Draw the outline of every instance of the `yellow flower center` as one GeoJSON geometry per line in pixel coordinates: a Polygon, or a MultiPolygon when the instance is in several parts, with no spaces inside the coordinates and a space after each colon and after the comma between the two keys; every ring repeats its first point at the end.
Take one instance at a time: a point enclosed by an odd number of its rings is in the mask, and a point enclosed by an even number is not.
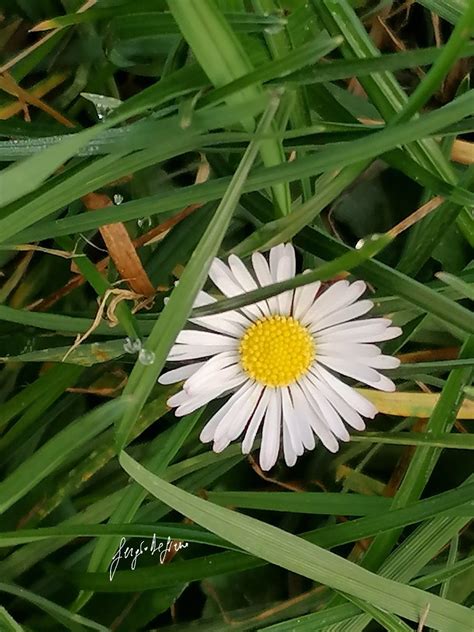
{"type": "Polygon", "coordinates": [[[315,347],[313,339],[307,329],[291,316],[285,316],[275,315],[258,321],[251,325],[246,331],[240,342],[239,349],[241,363],[248,376],[265,385],[273,387],[285,386],[292,383],[307,371],[314,357],[315,347]]]}

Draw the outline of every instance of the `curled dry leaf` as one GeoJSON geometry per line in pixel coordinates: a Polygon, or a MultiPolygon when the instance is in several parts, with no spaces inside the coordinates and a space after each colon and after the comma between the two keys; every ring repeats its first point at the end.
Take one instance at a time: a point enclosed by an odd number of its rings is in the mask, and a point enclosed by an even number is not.
{"type": "MultiPolygon", "coordinates": [[[[103,225],[99,229],[108,251],[122,279],[127,282],[132,290],[138,294],[146,296],[153,296],[155,292],[154,288],[142,264],[126,228],[123,223],[115,223],[113,224],[103,225]]],[[[81,198],[87,209],[100,211],[100,209],[113,206],[112,200],[106,194],[90,193],[81,198]]]]}

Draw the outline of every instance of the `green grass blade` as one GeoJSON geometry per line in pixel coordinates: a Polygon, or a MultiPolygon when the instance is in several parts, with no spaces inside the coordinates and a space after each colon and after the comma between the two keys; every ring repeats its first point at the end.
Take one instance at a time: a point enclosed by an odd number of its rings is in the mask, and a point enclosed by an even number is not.
{"type": "Polygon", "coordinates": [[[318,280],[328,280],[345,270],[350,270],[374,256],[384,248],[388,246],[392,240],[391,236],[387,234],[375,235],[364,241],[360,248],[352,250],[339,257],[320,266],[314,270],[307,273],[300,273],[290,279],[276,283],[226,299],[217,301],[211,305],[206,305],[193,310],[193,315],[203,316],[236,309],[276,295],[288,290],[303,286],[318,280]]]}
{"type": "MultiPolygon", "coordinates": [[[[215,87],[220,87],[235,79],[252,72],[253,68],[245,50],[216,4],[207,0],[168,0],[168,5],[184,36],[201,66],[215,87]]],[[[281,145],[278,141],[265,141],[260,148],[263,161],[268,166],[276,165],[286,161],[281,145]]],[[[291,209],[291,197],[287,184],[277,184],[272,187],[275,204],[278,214],[287,215],[291,209]]],[[[257,98],[261,92],[261,88],[254,85],[229,98],[229,103],[240,103],[248,98],[257,98]]],[[[242,123],[249,131],[253,131],[254,121],[243,118],[242,123]]]]}
{"type": "Polygon", "coordinates": [[[474,3],[467,6],[466,10],[457,23],[447,43],[431,68],[404,105],[402,110],[397,115],[391,119],[390,123],[395,124],[401,121],[408,120],[425,105],[433,94],[438,89],[456,61],[457,61],[465,43],[467,43],[474,31],[474,3]]]}
{"type": "MultiPolygon", "coordinates": [[[[200,418],[202,409],[178,422],[165,443],[161,437],[150,446],[150,452],[154,453],[147,461],[147,467],[157,475],[161,476],[178,452],[200,418]]],[[[136,484],[129,487],[125,492],[110,518],[108,524],[132,522],[135,515],[147,495],[146,491],[136,484]]],[[[98,539],[88,565],[88,572],[100,571],[107,569],[121,538],[115,539],[98,539]]],[[[76,608],[83,607],[93,593],[86,593],[77,597],[76,608]]]]}
{"type": "Polygon", "coordinates": [[[463,296],[471,300],[474,300],[474,288],[472,284],[467,283],[458,277],[452,274],[445,272],[438,272],[436,275],[437,278],[450,287],[456,290],[463,296]]]}
{"type": "MultiPolygon", "coordinates": [[[[137,416],[145,402],[166,360],[167,356],[176,336],[187,320],[194,298],[204,282],[209,267],[218,250],[241,194],[244,183],[258,152],[260,141],[251,141],[236,172],[217,209],[214,218],[200,241],[180,279],[180,283],[174,290],[168,302],[156,323],[147,341],[147,349],[154,354],[154,363],[149,367],[136,363],[123,394],[132,396],[132,404],[117,427],[116,445],[121,449],[125,443],[137,416]]],[[[278,99],[273,96],[268,107],[261,120],[257,132],[264,132],[270,125],[279,103],[278,99]]]]}
{"type": "MultiPolygon", "coordinates": [[[[242,191],[255,191],[278,182],[299,179],[373,158],[396,147],[402,142],[407,142],[434,133],[445,125],[474,112],[474,100],[469,92],[448,105],[415,120],[389,129],[384,129],[372,135],[370,143],[364,138],[323,148],[315,154],[287,163],[263,169],[249,177],[242,191]]],[[[137,153],[128,158],[115,161],[119,166],[100,174],[102,162],[111,158],[104,158],[86,168],[84,175],[78,174],[75,178],[80,184],[71,196],[70,184],[58,185],[58,199],[53,201],[48,194],[41,199],[29,202],[14,213],[0,221],[4,242],[24,228],[50,215],[61,206],[71,201],[89,190],[126,173],[148,165],[152,154],[151,164],[178,154],[186,150],[196,149],[199,145],[197,138],[183,140],[183,145],[178,148],[173,140],[151,150],[144,150],[143,154],[137,153]],[[63,187],[68,193],[62,194],[63,187]]],[[[191,187],[185,187],[176,193],[158,195],[124,204],[118,208],[102,210],[100,214],[89,213],[45,223],[17,235],[20,243],[39,240],[48,237],[87,231],[104,224],[140,218],[153,206],[162,212],[181,208],[189,203],[204,202],[221,198],[229,182],[228,177],[191,187]]],[[[444,197],[450,197],[459,204],[474,205],[474,194],[432,176],[430,182],[444,197]]],[[[258,101],[253,103],[253,107],[260,105],[258,101]]]]}
{"type": "Polygon", "coordinates": [[[463,14],[467,9],[469,5],[469,0],[418,0],[418,2],[429,10],[437,14],[453,24],[456,24],[463,14]]]}
{"type": "MultiPolygon", "coordinates": [[[[301,538],[325,548],[331,548],[403,526],[426,520],[435,516],[461,515],[461,518],[439,518],[439,520],[465,523],[472,514],[472,484],[467,487],[463,487],[416,503],[412,503],[409,507],[362,517],[349,522],[320,528],[301,534],[301,538]]],[[[110,581],[105,573],[83,574],[78,579],[81,586],[95,590],[116,592],[126,591],[132,588],[145,590],[156,588],[186,579],[190,581],[233,571],[239,571],[264,565],[265,561],[240,553],[227,552],[206,557],[182,561],[178,566],[158,569],[151,573],[147,570],[127,571],[118,571],[114,579],[114,585],[110,587],[110,581]]],[[[441,530],[433,544],[433,548],[427,555],[435,556],[443,537],[452,538],[441,530]]],[[[393,563],[386,567],[390,577],[398,579],[397,570],[399,565],[396,557],[393,563]]],[[[425,546],[423,553],[427,550],[425,546]]],[[[420,567],[425,563],[421,562],[420,567]]]]}
{"type": "Polygon", "coordinates": [[[0,606],[0,627],[6,631],[4,632],[24,632],[24,628],[17,623],[4,607],[0,606]]]}
{"type": "MultiPolygon", "coordinates": [[[[398,295],[424,311],[434,315],[452,324],[467,333],[474,333],[474,319],[472,312],[428,287],[402,274],[382,263],[374,260],[364,262],[354,272],[380,289],[380,290],[398,295]]],[[[339,242],[317,230],[307,228],[296,238],[296,243],[309,252],[320,257],[328,258],[340,255],[350,249],[339,242]]]]}
{"type": "Polygon", "coordinates": [[[426,623],[440,631],[450,630],[457,625],[459,631],[469,632],[472,621],[469,609],[431,594],[377,576],[337,556],[272,526],[213,505],[178,489],[153,475],[123,452],[120,457],[120,462],[127,472],[151,493],[177,510],[218,535],[227,539],[248,551],[266,560],[336,589],[366,600],[379,607],[417,622],[428,602],[430,606],[426,623]]]}
{"type": "Polygon", "coordinates": [[[69,629],[76,630],[84,629],[94,630],[98,632],[107,632],[107,628],[83,616],[72,613],[65,608],[33,592],[12,584],[0,582],[0,592],[7,593],[24,600],[48,613],[56,620],[69,629]]]}
{"type": "Polygon", "coordinates": [[[37,450],[30,458],[25,461],[0,484],[0,513],[4,512],[53,471],[68,462],[80,448],[84,447],[92,439],[116,421],[129,403],[129,398],[122,397],[94,409],[70,424],[37,450]]]}

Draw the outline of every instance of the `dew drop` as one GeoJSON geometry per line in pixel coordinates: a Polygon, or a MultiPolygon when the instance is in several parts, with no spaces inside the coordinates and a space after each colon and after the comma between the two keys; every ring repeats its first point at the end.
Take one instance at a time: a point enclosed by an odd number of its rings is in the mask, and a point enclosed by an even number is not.
{"type": "Polygon", "coordinates": [[[141,348],[139,354],[138,359],[141,364],[147,366],[153,365],[155,361],[155,353],[144,348],[141,348]]]}
{"type": "Polygon", "coordinates": [[[86,92],[82,92],[81,95],[82,96],[89,101],[94,104],[99,121],[103,121],[112,111],[122,103],[121,100],[110,96],[86,92]]]}
{"type": "Polygon", "coordinates": [[[371,242],[375,242],[381,238],[380,234],[376,233],[375,233],[361,239],[356,243],[355,248],[355,249],[359,250],[363,247],[368,243],[371,242]]]}
{"type": "Polygon", "coordinates": [[[124,199],[122,195],[120,194],[114,194],[113,197],[113,201],[115,205],[120,205],[123,201],[124,199]]]}
{"type": "Polygon", "coordinates": [[[264,30],[266,34],[273,35],[280,33],[284,27],[280,24],[276,24],[266,27],[264,30]]]}
{"type": "Polygon", "coordinates": [[[149,217],[144,217],[146,218],[141,218],[137,220],[137,224],[139,228],[150,228],[152,224],[151,218],[149,217]]]}
{"type": "Polygon", "coordinates": [[[141,351],[142,349],[142,344],[140,339],[134,339],[127,337],[124,342],[123,347],[124,351],[127,353],[133,354],[141,351]]]}

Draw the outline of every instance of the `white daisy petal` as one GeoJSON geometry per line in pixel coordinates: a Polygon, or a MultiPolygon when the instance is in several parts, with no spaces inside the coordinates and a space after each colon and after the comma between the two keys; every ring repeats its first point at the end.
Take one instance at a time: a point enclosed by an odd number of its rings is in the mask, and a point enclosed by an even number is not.
{"type": "Polygon", "coordinates": [[[292,442],[289,432],[288,423],[283,415],[283,451],[285,462],[288,467],[292,467],[296,463],[297,459],[297,455],[292,442]]]}
{"type": "Polygon", "coordinates": [[[235,339],[228,336],[216,333],[199,331],[200,330],[182,330],[178,335],[176,339],[176,344],[193,345],[198,345],[202,346],[209,345],[213,346],[220,345],[224,348],[231,347],[235,347],[236,343],[235,339]]]}
{"type": "Polygon", "coordinates": [[[369,366],[376,369],[390,369],[399,368],[401,361],[397,358],[392,356],[384,355],[378,355],[380,356],[367,358],[362,356],[359,360],[365,362],[369,366]]]}
{"type": "Polygon", "coordinates": [[[371,358],[382,355],[380,348],[373,344],[355,343],[331,342],[320,342],[318,338],[317,347],[317,351],[318,355],[324,355],[354,358],[371,358]]]}
{"type": "Polygon", "coordinates": [[[290,277],[294,277],[296,273],[296,256],[294,248],[292,244],[291,243],[287,243],[286,245],[285,243],[286,255],[287,257],[290,261],[290,277]]]}
{"type": "Polygon", "coordinates": [[[214,388],[216,384],[225,383],[225,380],[235,378],[239,373],[243,373],[239,363],[239,358],[237,354],[230,352],[224,352],[211,358],[195,373],[185,382],[183,386],[184,390],[191,394],[197,393],[201,390],[210,390],[214,388]]]}
{"type": "Polygon", "coordinates": [[[356,322],[339,325],[329,328],[317,334],[317,340],[321,342],[337,342],[360,343],[369,343],[387,340],[394,338],[400,335],[401,331],[398,327],[388,327],[382,324],[358,326],[352,329],[350,324],[358,325],[357,320],[356,322]]]}
{"type": "Polygon", "coordinates": [[[370,386],[378,390],[389,392],[394,392],[396,389],[394,382],[382,374],[378,374],[378,380],[374,381],[366,381],[365,383],[370,386]]]}
{"type": "Polygon", "coordinates": [[[247,428],[244,439],[242,443],[242,453],[247,454],[251,451],[255,438],[260,426],[270,398],[270,389],[265,388],[263,392],[247,428]]]}
{"type": "Polygon", "coordinates": [[[295,289],[294,294],[294,298],[293,315],[295,319],[301,320],[314,302],[316,296],[321,285],[320,280],[295,289]]]}
{"type": "Polygon", "coordinates": [[[269,266],[271,275],[274,283],[278,281],[278,268],[280,260],[284,257],[286,252],[284,244],[280,244],[275,247],[271,248],[269,258],[269,266]]]}
{"type": "Polygon", "coordinates": [[[388,319],[384,318],[374,318],[372,319],[361,319],[354,322],[347,322],[332,326],[320,334],[322,336],[330,333],[332,334],[340,332],[355,332],[360,329],[373,328],[374,330],[381,331],[390,326],[392,322],[388,319]]]}
{"type": "MultiPolygon", "coordinates": [[[[214,259],[209,271],[209,276],[213,282],[226,297],[231,297],[243,294],[244,292],[243,288],[237,283],[233,274],[226,264],[218,259],[214,259]]],[[[251,317],[251,319],[260,318],[262,314],[259,308],[254,305],[249,305],[241,308],[243,313],[251,317]]]]}
{"type": "Polygon", "coordinates": [[[201,290],[202,291],[199,291],[194,302],[193,307],[200,307],[206,305],[212,304],[212,303],[216,302],[217,299],[216,299],[206,292],[201,290]]]}
{"type": "MultiPolygon", "coordinates": [[[[256,276],[261,287],[270,285],[274,282],[267,262],[264,256],[261,253],[257,252],[252,254],[252,263],[256,276]]],[[[278,303],[276,297],[271,297],[266,300],[272,315],[278,313],[278,303]]]]}
{"type": "Polygon", "coordinates": [[[159,384],[172,384],[186,379],[197,372],[200,368],[206,364],[205,362],[196,362],[196,363],[183,366],[176,368],[165,373],[160,376],[158,380],[159,384]]]}
{"type": "Polygon", "coordinates": [[[317,390],[323,393],[326,398],[332,405],[340,415],[346,423],[356,430],[365,430],[365,423],[359,413],[346,402],[334,389],[321,379],[318,378],[310,371],[307,376],[309,380],[317,390]]]}
{"type": "MultiPolygon", "coordinates": [[[[200,318],[204,319],[213,318],[216,316],[222,317],[225,321],[229,321],[238,323],[247,326],[252,322],[247,319],[243,314],[236,310],[230,310],[219,314],[200,318]]],[[[214,303],[217,299],[213,297],[206,292],[200,291],[197,296],[193,305],[193,308],[199,307],[207,305],[214,303]]]]}
{"type": "Polygon", "coordinates": [[[247,382],[238,390],[232,396],[213,416],[204,427],[200,435],[200,440],[205,443],[209,442],[213,440],[216,429],[221,421],[235,402],[239,402],[246,396],[249,389],[251,388],[252,384],[247,382]]]}
{"type": "MultiPolygon", "coordinates": [[[[229,266],[236,280],[243,289],[243,291],[249,292],[258,289],[258,286],[248,270],[241,260],[235,255],[231,254],[228,259],[229,266]]],[[[261,301],[255,304],[259,309],[262,316],[266,316],[270,315],[270,310],[267,301],[261,301]]]]}
{"type": "Polygon", "coordinates": [[[313,450],[315,446],[315,437],[308,418],[298,410],[295,402],[296,400],[294,393],[295,387],[299,392],[299,387],[292,386],[288,387],[291,397],[292,417],[298,429],[298,434],[305,449],[309,450],[313,450]]]}
{"type": "Polygon", "coordinates": [[[217,427],[214,436],[214,441],[218,443],[224,436],[231,442],[240,435],[255,409],[263,388],[260,384],[252,384],[250,389],[245,392],[245,399],[241,399],[235,402],[221,421],[217,427]]]}
{"type": "Polygon", "coordinates": [[[350,436],[339,415],[335,409],[320,391],[305,377],[300,382],[302,387],[306,394],[310,404],[314,409],[316,413],[324,422],[335,436],[342,441],[350,441],[350,436]]]}
{"type": "Polygon", "coordinates": [[[344,304],[345,297],[349,286],[349,282],[345,280],[341,280],[332,285],[317,297],[312,307],[307,312],[301,322],[303,325],[307,325],[314,321],[317,317],[321,318],[335,310],[333,306],[337,305],[344,304]]]}
{"type": "Polygon", "coordinates": [[[325,356],[319,356],[318,361],[328,367],[340,374],[345,375],[354,379],[365,383],[372,382],[377,382],[379,378],[379,374],[373,369],[365,365],[346,358],[341,358],[325,356]]]}
{"type": "MultiPolygon", "coordinates": [[[[284,440],[286,434],[288,439],[291,441],[292,449],[291,453],[300,456],[304,451],[304,446],[300,434],[300,425],[297,420],[295,414],[289,390],[288,388],[284,387],[281,389],[282,407],[282,413],[284,436],[284,440]]],[[[285,443],[284,447],[285,459],[286,457],[285,443]]]]}
{"type": "MultiPolygon", "coordinates": [[[[292,246],[280,245],[270,251],[270,269],[273,282],[278,282],[286,280],[293,277],[295,273],[295,254],[292,246]]],[[[279,315],[290,315],[293,296],[293,291],[289,290],[276,296],[279,315]]]]}
{"type": "Polygon", "coordinates": [[[201,392],[197,395],[191,395],[185,391],[188,399],[176,408],[175,415],[178,416],[184,416],[194,411],[213,400],[222,396],[228,392],[241,385],[246,379],[244,375],[240,374],[233,379],[212,389],[201,392]]]}
{"type": "Polygon", "coordinates": [[[307,398],[299,386],[297,385],[291,390],[297,414],[307,419],[313,431],[327,449],[332,452],[337,452],[339,448],[338,441],[328,427],[315,412],[308,402],[307,398]]]}
{"type": "Polygon", "coordinates": [[[183,390],[182,390],[170,397],[167,401],[167,405],[170,407],[181,406],[179,405],[183,404],[190,399],[188,394],[183,390]]]}
{"type": "Polygon", "coordinates": [[[374,418],[378,411],[372,403],[351,387],[339,379],[334,376],[320,365],[316,365],[311,370],[322,379],[350,405],[358,412],[365,417],[374,418]]]}
{"type": "Polygon", "coordinates": [[[366,284],[362,281],[357,281],[351,284],[346,279],[335,283],[319,296],[315,303],[310,316],[314,321],[321,319],[350,305],[360,297],[366,291],[366,284]]]}
{"type": "MultiPolygon", "coordinates": [[[[189,318],[189,322],[218,333],[224,334],[236,338],[240,338],[245,331],[246,327],[244,323],[239,323],[225,318],[220,314],[206,316],[193,318],[189,318]]],[[[250,325],[250,320],[246,322],[250,325]]]]}
{"type": "Polygon", "coordinates": [[[278,388],[271,391],[268,405],[266,411],[263,425],[262,440],[260,451],[259,460],[260,466],[263,471],[269,471],[277,461],[280,446],[281,426],[281,397],[278,388]]]}
{"type": "MultiPolygon", "coordinates": [[[[296,265],[296,261],[294,247],[290,244],[286,244],[284,255],[278,263],[277,272],[277,281],[283,281],[295,277],[296,265]]],[[[277,296],[280,307],[280,313],[284,315],[290,315],[293,301],[294,293],[292,289],[277,296]]]]}
{"type": "Polygon", "coordinates": [[[224,348],[219,345],[178,345],[173,346],[167,358],[168,361],[176,361],[191,360],[208,357],[221,353],[225,349],[229,350],[230,347],[224,348]]]}
{"type": "Polygon", "coordinates": [[[313,324],[309,326],[310,331],[315,332],[319,331],[346,321],[350,321],[366,313],[373,308],[374,305],[372,301],[368,300],[363,300],[355,303],[330,314],[320,319],[316,318],[313,324]]]}
{"type": "Polygon", "coordinates": [[[230,444],[232,442],[228,438],[224,436],[218,441],[214,441],[212,448],[215,453],[220,453],[226,449],[230,444]]]}
{"type": "Polygon", "coordinates": [[[399,337],[402,333],[402,329],[399,327],[387,327],[385,331],[380,334],[377,337],[373,336],[371,342],[378,342],[390,340],[399,337]]]}
{"type": "Polygon", "coordinates": [[[209,269],[209,277],[217,288],[226,296],[230,297],[238,294],[242,292],[242,289],[235,280],[231,272],[225,263],[215,257],[209,269]]]}

